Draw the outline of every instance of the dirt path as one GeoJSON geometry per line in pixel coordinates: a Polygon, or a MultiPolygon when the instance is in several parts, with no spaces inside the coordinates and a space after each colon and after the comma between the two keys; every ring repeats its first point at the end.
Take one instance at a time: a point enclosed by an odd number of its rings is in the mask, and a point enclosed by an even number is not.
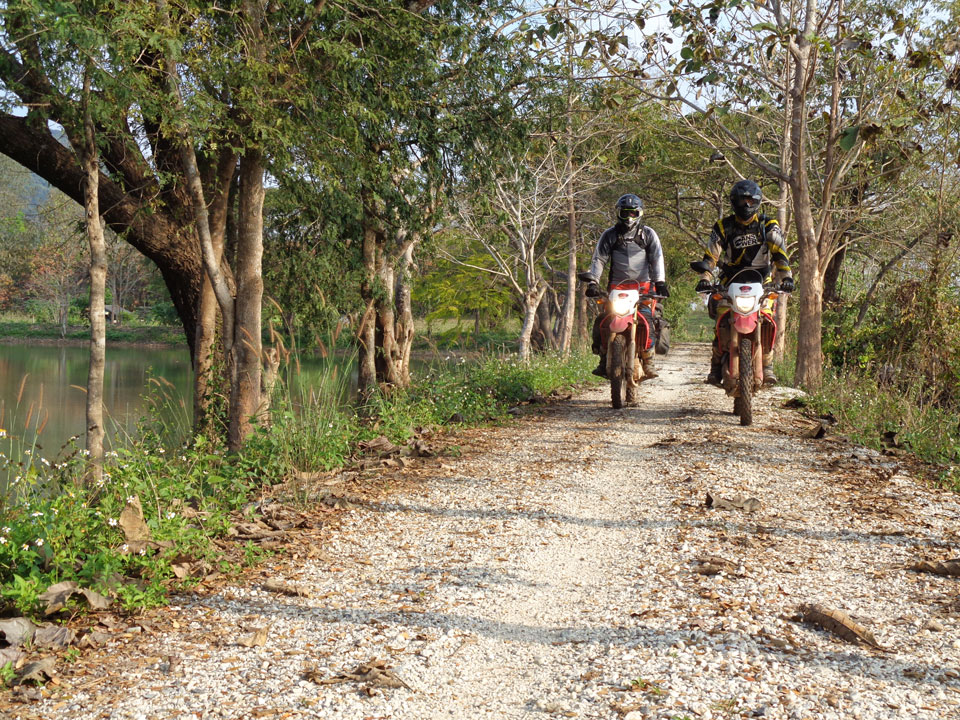
{"type": "Polygon", "coordinates": [[[604,386],[505,427],[468,434],[464,456],[420,469],[421,482],[378,503],[355,507],[316,558],[282,565],[285,581],[309,591],[309,597],[282,597],[254,585],[178,599],[153,633],[115,646],[100,673],[39,704],[8,708],[13,717],[72,718],[466,718],[735,718],[960,718],[960,580],[905,570],[916,560],[953,557],[960,529],[958,496],[924,487],[905,475],[895,460],[826,439],[805,438],[810,423],[782,408],[783,392],[760,396],[754,427],[740,428],[723,393],[700,383],[707,364],[702,346],[680,346],[661,362],[661,377],[642,387],[640,406],[613,412],[604,386]],[[843,609],[874,633],[883,650],[853,643],[792,618],[801,602],[843,609]],[[707,492],[720,500],[759,500],[758,509],[705,507],[707,492]],[[260,627],[267,630],[265,644],[247,648],[237,642],[260,627]]]}

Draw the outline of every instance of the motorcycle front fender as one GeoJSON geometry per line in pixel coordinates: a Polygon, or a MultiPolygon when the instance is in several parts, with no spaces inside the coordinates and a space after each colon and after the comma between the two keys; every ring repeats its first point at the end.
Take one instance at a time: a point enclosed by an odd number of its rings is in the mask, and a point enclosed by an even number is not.
{"type": "Polygon", "coordinates": [[[758,313],[752,313],[749,315],[734,315],[734,327],[739,335],[748,334],[753,332],[757,326],[758,318],[758,313]]]}
{"type": "Polygon", "coordinates": [[[609,329],[611,334],[624,332],[634,321],[634,317],[632,314],[625,316],[615,316],[610,320],[609,329]]]}

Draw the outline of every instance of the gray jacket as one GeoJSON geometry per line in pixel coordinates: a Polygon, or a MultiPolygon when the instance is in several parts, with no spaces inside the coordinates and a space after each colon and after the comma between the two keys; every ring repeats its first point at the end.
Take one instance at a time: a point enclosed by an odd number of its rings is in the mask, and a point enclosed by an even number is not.
{"type": "Polygon", "coordinates": [[[609,264],[610,268],[609,284],[624,282],[660,282],[665,281],[664,259],[661,244],[658,236],[652,228],[638,223],[637,227],[624,233],[619,225],[615,225],[602,233],[593,254],[589,272],[598,283],[601,278],[605,267],[609,264]]]}

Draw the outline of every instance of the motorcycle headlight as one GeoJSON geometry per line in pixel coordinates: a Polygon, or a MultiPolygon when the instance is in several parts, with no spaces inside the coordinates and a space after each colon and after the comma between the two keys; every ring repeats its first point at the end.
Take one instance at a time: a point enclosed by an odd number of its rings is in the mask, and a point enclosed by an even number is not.
{"type": "Polygon", "coordinates": [[[620,316],[627,315],[633,309],[634,303],[628,298],[615,298],[612,303],[612,308],[614,313],[620,316]]]}
{"type": "Polygon", "coordinates": [[[736,296],[734,302],[737,310],[742,313],[747,313],[754,309],[755,305],[755,299],[751,296],[736,296]]]}

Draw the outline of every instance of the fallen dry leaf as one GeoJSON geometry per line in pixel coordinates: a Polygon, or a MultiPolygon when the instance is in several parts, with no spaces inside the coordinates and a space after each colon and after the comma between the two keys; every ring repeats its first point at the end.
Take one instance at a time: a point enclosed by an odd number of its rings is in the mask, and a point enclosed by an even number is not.
{"type": "Polygon", "coordinates": [[[144,519],[141,503],[138,496],[132,496],[120,514],[119,519],[119,524],[124,533],[125,538],[128,543],[140,541],[146,541],[150,539],[150,531],[144,519]]]}
{"type": "Polygon", "coordinates": [[[23,617],[18,617],[2,620],[0,620],[0,631],[4,636],[8,644],[15,647],[31,640],[37,627],[31,621],[23,617]]]}
{"type": "Polygon", "coordinates": [[[760,500],[752,497],[736,496],[727,499],[712,496],[708,491],[704,505],[708,508],[724,510],[742,510],[746,512],[752,512],[758,510],[761,506],[760,500]]]}
{"type": "Polygon", "coordinates": [[[309,597],[309,592],[301,588],[288,584],[276,579],[269,579],[263,583],[263,589],[267,591],[289,596],[304,597],[309,597]]]}
{"type": "Polygon", "coordinates": [[[255,647],[264,646],[266,642],[268,634],[268,630],[265,628],[260,628],[258,629],[254,629],[249,633],[240,637],[237,641],[239,645],[250,648],[255,647]]]}
{"type": "Polygon", "coordinates": [[[48,647],[57,649],[61,649],[70,646],[76,640],[76,632],[69,628],[62,626],[52,626],[40,627],[35,633],[33,637],[33,642],[36,647],[48,647]]]}
{"type": "Polygon", "coordinates": [[[799,614],[802,621],[807,623],[816,625],[829,631],[850,642],[862,642],[877,649],[884,650],[870,631],[862,625],[853,620],[846,612],[813,604],[801,604],[799,608],[799,614]]]}
{"type": "Polygon", "coordinates": [[[16,685],[21,685],[30,682],[42,683],[54,679],[55,658],[50,657],[26,664],[18,673],[14,683],[16,685]]]}
{"type": "Polygon", "coordinates": [[[960,576],[960,559],[951,559],[944,561],[921,561],[911,566],[910,569],[915,571],[932,573],[944,576],[960,576]]]}

